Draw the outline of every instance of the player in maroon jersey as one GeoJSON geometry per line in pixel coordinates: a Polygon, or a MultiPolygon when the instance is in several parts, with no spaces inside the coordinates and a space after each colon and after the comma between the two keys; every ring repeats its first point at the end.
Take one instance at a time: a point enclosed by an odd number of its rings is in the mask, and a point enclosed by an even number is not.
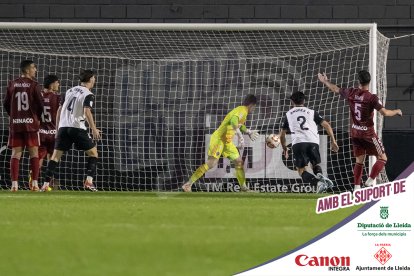
{"type": "Polygon", "coordinates": [[[356,159],[356,163],[354,167],[354,179],[355,189],[361,188],[361,180],[365,155],[377,156],[377,161],[373,166],[370,175],[364,186],[372,186],[376,177],[384,167],[387,161],[387,157],[382,143],[375,132],[373,119],[374,113],[374,109],[378,111],[384,116],[393,116],[397,115],[402,116],[401,109],[391,110],[385,109],[376,95],[369,92],[369,86],[371,79],[370,73],[364,69],[358,73],[359,84],[359,88],[340,88],[330,82],[325,74],[318,74],[318,79],[333,92],[337,93],[348,102],[350,109],[352,120],[351,133],[351,137],[353,148],[353,152],[356,159]]]}
{"type": "MultiPolygon", "coordinates": [[[[57,127],[56,118],[59,107],[60,97],[58,93],[60,84],[59,79],[56,75],[49,75],[44,78],[42,97],[43,97],[44,109],[41,118],[39,133],[40,137],[40,144],[38,152],[39,158],[39,172],[42,167],[43,161],[46,157],[48,161],[53,153],[55,142],[56,131],[57,127]]],[[[29,186],[31,186],[31,178],[29,181],[29,186]]]]}
{"type": "Polygon", "coordinates": [[[6,111],[10,117],[9,136],[8,146],[12,148],[12,154],[10,164],[10,171],[12,183],[11,191],[18,191],[18,184],[19,162],[24,148],[27,147],[30,155],[30,167],[33,172],[33,191],[39,190],[38,185],[39,164],[38,151],[38,147],[40,142],[38,133],[40,124],[40,119],[43,109],[43,100],[41,94],[41,89],[38,83],[34,79],[37,72],[37,68],[33,61],[27,60],[23,60],[20,65],[22,76],[9,82],[3,104],[6,111]]]}

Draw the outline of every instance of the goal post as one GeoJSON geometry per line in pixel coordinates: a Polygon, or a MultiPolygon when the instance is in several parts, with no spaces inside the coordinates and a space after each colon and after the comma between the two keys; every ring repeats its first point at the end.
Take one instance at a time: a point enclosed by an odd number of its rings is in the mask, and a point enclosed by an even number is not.
{"type": "MultiPolygon", "coordinates": [[[[97,72],[97,83],[93,91],[96,95],[94,114],[98,128],[104,131],[103,139],[97,145],[100,154],[96,181],[98,188],[105,190],[151,191],[176,191],[206,159],[210,136],[230,110],[239,105],[246,94],[256,94],[259,99],[256,111],[248,116],[247,127],[258,130],[261,136],[258,142],[248,144],[242,153],[248,184],[255,189],[266,192],[316,192],[309,186],[304,184],[294,169],[292,156],[284,160],[280,148],[272,150],[265,146],[265,136],[280,131],[282,118],[290,106],[289,95],[295,91],[303,91],[307,98],[306,106],[318,111],[331,123],[340,144],[340,153],[331,153],[326,133],[320,130],[320,142],[323,171],[337,184],[334,193],[351,188],[353,159],[349,135],[350,120],[348,107],[343,100],[329,92],[319,83],[316,76],[317,72],[326,72],[332,80],[340,86],[356,86],[358,70],[367,69],[372,73],[371,91],[377,94],[384,104],[386,99],[386,64],[389,39],[377,31],[376,24],[191,24],[57,23],[0,23],[0,96],[4,98],[7,82],[19,75],[18,65],[22,59],[31,59],[37,64],[39,83],[48,73],[60,76],[62,92],[78,84],[77,77],[80,69],[92,68],[97,72]]],[[[82,152],[71,150],[63,156],[57,175],[61,189],[75,190],[81,188],[86,158],[82,152]]],[[[217,167],[209,171],[194,187],[200,191],[238,191],[232,164],[221,158],[217,167]]],[[[10,185],[8,170],[11,150],[7,149],[8,119],[6,112],[0,106],[0,186],[4,189],[10,185]]],[[[21,163],[20,186],[27,186],[28,160],[26,156],[21,163]]],[[[382,115],[375,118],[375,127],[381,138],[382,126],[382,115]]],[[[382,173],[378,181],[386,181],[386,174],[382,173]]],[[[375,160],[370,158],[368,162],[371,168],[375,160]]],[[[364,179],[368,172],[368,166],[364,171],[364,179]]]]}

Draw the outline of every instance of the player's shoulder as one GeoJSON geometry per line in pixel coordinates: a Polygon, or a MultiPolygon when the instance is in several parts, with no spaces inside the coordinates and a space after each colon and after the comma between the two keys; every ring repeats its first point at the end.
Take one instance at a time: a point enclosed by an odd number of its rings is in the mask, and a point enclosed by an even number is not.
{"type": "Polygon", "coordinates": [[[247,113],[248,110],[247,107],[242,105],[243,106],[238,106],[231,110],[230,112],[235,113],[247,113]]]}

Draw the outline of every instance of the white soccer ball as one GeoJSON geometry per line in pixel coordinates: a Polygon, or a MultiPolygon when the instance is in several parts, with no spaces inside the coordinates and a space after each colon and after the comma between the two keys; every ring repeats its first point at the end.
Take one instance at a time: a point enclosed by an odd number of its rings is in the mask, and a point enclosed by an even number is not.
{"type": "Polygon", "coordinates": [[[266,144],[269,148],[273,149],[278,147],[280,144],[280,138],[278,134],[270,134],[266,139],[266,144]]]}

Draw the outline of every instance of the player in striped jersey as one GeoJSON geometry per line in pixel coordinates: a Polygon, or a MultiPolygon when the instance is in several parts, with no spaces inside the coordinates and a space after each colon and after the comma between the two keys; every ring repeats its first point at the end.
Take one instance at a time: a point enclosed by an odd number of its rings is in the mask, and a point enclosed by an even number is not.
{"type": "Polygon", "coordinates": [[[194,182],[204,175],[207,171],[216,166],[221,155],[229,159],[235,163],[235,171],[236,177],[240,185],[241,191],[245,192],[249,190],[246,184],[245,174],[243,166],[243,161],[236,146],[234,145],[232,141],[235,134],[237,135],[239,142],[239,148],[243,148],[245,143],[243,133],[247,134],[253,142],[259,137],[258,132],[246,128],[245,124],[247,115],[253,111],[257,102],[256,96],[250,94],[246,96],[242,105],[237,107],[228,113],[218,129],[212,134],[208,152],[208,160],[195,171],[188,181],[182,187],[183,191],[187,192],[191,192],[191,188],[194,182]]]}

